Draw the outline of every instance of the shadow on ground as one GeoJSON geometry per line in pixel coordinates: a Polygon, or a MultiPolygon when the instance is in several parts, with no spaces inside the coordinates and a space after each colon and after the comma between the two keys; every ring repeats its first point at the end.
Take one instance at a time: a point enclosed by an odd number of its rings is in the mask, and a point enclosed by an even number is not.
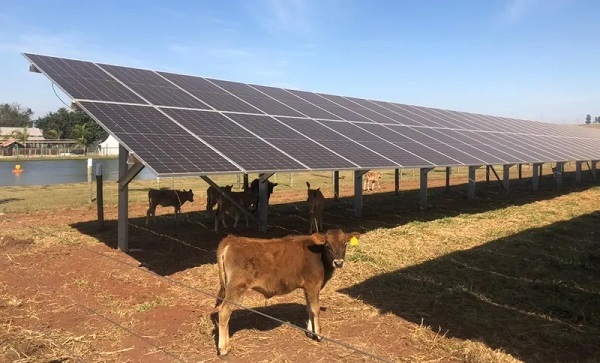
{"type": "MultiPolygon", "coordinates": [[[[325,215],[325,228],[336,228],[364,232],[379,228],[392,228],[414,221],[429,221],[464,214],[472,214],[549,199],[596,186],[585,179],[583,185],[574,185],[574,173],[565,176],[565,185],[556,189],[553,176],[544,176],[540,191],[535,193],[530,190],[530,179],[516,180],[511,181],[511,192],[509,196],[497,183],[477,182],[477,199],[466,200],[466,185],[455,185],[448,192],[444,187],[428,188],[429,206],[425,211],[419,208],[419,190],[401,191],[398,196],[391,192],[378,193],[365,192],[363,199],[363,217],[354,217],[353,197],[342,198],[338,201],[328,200],[325,215]]],[[[147,268],[161,275],[169,275],[192,267],[215,262],[215,251],[220,240],[225,236],[224,232],[214,233],[214,218],[211,213],[196,211],[182,214],[184,220],[174,227],[171,213],[157,218],[157,222],[146,227],[145,218],[130,218],[129,235],[129,254],[147,268]]],[[[306,201],[270,205],[268,234],[259,233],[251,220],[249,228],[242,219],[237,229],[233,229],[233,222],[229,219],[229,227],[226,232],[245,236],[264,238],[280,237],[291,234],[304,234],[308,232],[306,201]]],[[[106,228],[100,231],[96,221],[79,222],[71,225],[81,232],[94,237],[112,248],[117,248],[117,221],[106,221],[106,228]]],[[[305,192],[298,190],[303,199],[305,192]]],[[[276,199],[277,189],[272,200],[276,199]]]]}
{"type": "Polygon", "coordinates": [[[469,250],[455,252],[421,264],[373,277],[341,292],[378,308],[381,313],[391,313],[417,324],[423,324],[450,337],[478,340],[493,348],[500,348],[526,362],[600,362],[600,211],[567,221],[556,223],[547,227],[528,230],[506,238],[502,238],[469,250]]]}

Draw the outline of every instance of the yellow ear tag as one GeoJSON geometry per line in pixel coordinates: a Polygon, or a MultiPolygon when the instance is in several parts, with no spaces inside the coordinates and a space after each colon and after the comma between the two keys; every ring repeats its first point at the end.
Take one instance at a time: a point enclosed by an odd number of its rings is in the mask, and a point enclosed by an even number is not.
{"type": "Polygon", "coordinates": [[[351,246],[355,246],[359,245],[359,243],[358,239],[354,236],[350,239],[350,244],[351,246]]]}

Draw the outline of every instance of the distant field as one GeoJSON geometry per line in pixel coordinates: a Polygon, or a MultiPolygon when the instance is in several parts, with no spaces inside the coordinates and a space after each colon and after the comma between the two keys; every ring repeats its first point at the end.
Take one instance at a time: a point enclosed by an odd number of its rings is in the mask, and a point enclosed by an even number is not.
{"type": "MultiPolygon", "coordinates": [[[[563,188],[557,189],[547,164],[539,193],[530,192],[531,169],[524,167],[522,181],[516,179],[516,168],[511,169],[511,194],[507,196],[494,179],[486,186],[484,168],[477,172],[477,199],[466,200],[467,169],[453,170],[451,190],[445,192],[445,174],[442,169],[430,172],[429,208],[419,209],[418,172],[403,170],[400,194],[395,196],[393,170],[385,171],[381,192],[365,192],[363,218],[354,218],[352,172],[341,172],[341,201],[333,201],[331,173],[276,174],[277,186],[271,200],[269,237],[307,232],[306,181],[323,190],[328,200],[325,221],[326,227],[361,231],[360,246],[348,248],[346,266],[335,274],[321,294],[323,335],[345,343],[347,347],[331,342],[316,343],[296,329],[240,309],[231,320],[233,350],[227,362],[361,362],[373,360],[360,351],[394,362],[463,362],[467,363],[518,362],[600,362],[600,188],[585,171],[583,185],[574,185],[573,165],[568,165],[563,188]]],[[[184,218],[175,229],[171,220],[172,208],[157,208],[157,223],[146,228],[147,189],[158,186],[156,181],[135,181],[130,184],[130,253],[115,251],[117,241],[116,218],[117,187],[114,182],[104,184],[106,229],[97,228],[95,203],[90,204],[87,184],[0,188],[0,362],[217,362],[214,334],[214,295],[218,285],[214,251],[224,233],[214,234],[212,216],[204,211],[206,184],[198,178],[173,179],[174,188],[195,190],[195,202],[183,206],[184,218]]],[[[267,300],[251,293],[243,301],[244,305],[299,326],[305,326],[304,296],[299,292],[267,300]]],[[[252,222],[249,229],[242,222],[235,234],[258,235],[252,222]]],[[[219,184],[237,184],[237,175],[215,178],[219,184]]],[[[171,180],[161,180],[160,187],[171,187],[171,180]]]]}

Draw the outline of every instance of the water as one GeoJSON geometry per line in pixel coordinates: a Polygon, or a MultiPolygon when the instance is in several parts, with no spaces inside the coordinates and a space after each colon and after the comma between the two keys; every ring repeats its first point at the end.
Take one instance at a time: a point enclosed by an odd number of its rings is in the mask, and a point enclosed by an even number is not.
{"type": "MultiPolygon", "coordinates": [[[[87,182],[87,159],[79,159],[75,160],[57,160],[29,161],[23,160],[7,162],[0,160],[0,186],[44,185],[87,182]],[[24,170],[21,174],[16,174],[12,172],[17,164],[21,165],[21,169],[24,170]]],[[[93,161],[93,173],[95,173],[97,162],[102,164],[104,180],[115,181],[118,179],[118,159],[99,159],[93,161]]],[[[147,169],[143,169],[134,179],[138,180],[156,179],[155,175],[147,169]]]]}

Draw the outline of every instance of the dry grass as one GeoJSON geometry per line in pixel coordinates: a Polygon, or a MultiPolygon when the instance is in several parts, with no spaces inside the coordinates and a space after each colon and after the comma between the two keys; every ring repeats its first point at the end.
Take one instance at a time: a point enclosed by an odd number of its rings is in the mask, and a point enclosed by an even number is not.
{"type": "MultiPolygon", "coordinates": [[[[430,190],[430,207],[426,212],[417,209],[416,176],[405,170],[400,196],[366,194],[363,219],[353,217],[351,199],[327,205],[325,224],[364,231],[359,246],[348,248],[346,268],[339,270],[322,292],[324,334],[392,361],[489,363],[569,361],[591,362],[600,360],[600,240],[598,235],[600,187],[588,186],[555,191],[547,180],[541,193],[533,194],[515,184],[513,195],[506,199],[495,185],[480,190],[479,200],[468,202],[455,185],[466,180],[464,170],[453,175],[454,191],[448,194],[436,189],[430,190]]],[[[197,179],[178,179],[174,187],[198,190],[197,202],[183,207],[189,220],[175,231],[165,219],[146,230],[143,226],[146,190],[155,182],[133,182],[130,193],[132,224],[138,228],[130,228],[132,247],[144,250],[127,256],[106,248],[105,244],[114,245],[114,225],[99,234],[93,226],[94,208],[86,206],[87,187],[83,184],[42,188],[8,188],[10,201],[1,204],[0,257],[7,269],[26,278],[35,271],[28,259],[43,261],[39,273],[55,268],[65,275],[54,278],[58,286],[40,287],[50,283],[49,277],[32,276],[30,288],[21,291],[0,279],[0,319],[4,311],[23,318],[21,325],[3,315],[0,358],[25,362],[68,361],[75,356],[57,342],[89,361],[153,361],[166,355],[98,317],[86,319],[79,332],[76,327],[57,329],[36,324],[73,309],[60,304],[47,308],[47,292],[67,295],[143,336],[185,361],[214,360],[213,298],[202,293],[215,294],[217,287],[217,271],[212,253],[218,238],[210,230],[210,219],[202,212],[204,183],[197,179]],[[61,254],[76,254],[81,267],[62,262],[61,254]],[[143,271],[150,270],[182,284],[172,284],[143,271]],[[110,256],[134,267],[124,266],[100,255],[110,256]],[[55,211],[76,208],[65,217],[55,211]],[[77,246],[95,250],[102,255],[89,254],[77,246]],[[29,295],[34,288],[42,291],[32,299],[29,295]],[[37,317],[29,324],[25,317],[37,317]]],[[[240,310],[232,317],[234,356],[239,361],[287,362],[312,360],[350,362],[369,360],[364,356],[332,343],[317,343],[304,338],[301,332],[289,326],[283,326],[240,310]]],[[[281,174],[272,201],[273,233],[307,229],[304,202],[306,197],[304,179],[324,189],[326,197],[331,197],[331,178],[325,173],[295,175],[293,187],[281,174]]],[[[302,327],[305,323],[304,298],[300,291],[267,301],[256,293],[245,296],[242,303],[302,327]]],[[[115,218],[116,187],[106,184],[107,219],[115,218]]],[[[351,175],[342,173],[342,197],[352,194],[351,175]]],[[[383,187],[388,191],[393,187],[393,172],[383,173],[383,187]]],[[[430,185],[443,185],[443,173],[431,173],[430,185]]],[[[235,175],[217,180],[221,184],[236,182],[235,175]]],[[[477,177],[481,180],[485,171],[481,169],[477,177]]]]}

